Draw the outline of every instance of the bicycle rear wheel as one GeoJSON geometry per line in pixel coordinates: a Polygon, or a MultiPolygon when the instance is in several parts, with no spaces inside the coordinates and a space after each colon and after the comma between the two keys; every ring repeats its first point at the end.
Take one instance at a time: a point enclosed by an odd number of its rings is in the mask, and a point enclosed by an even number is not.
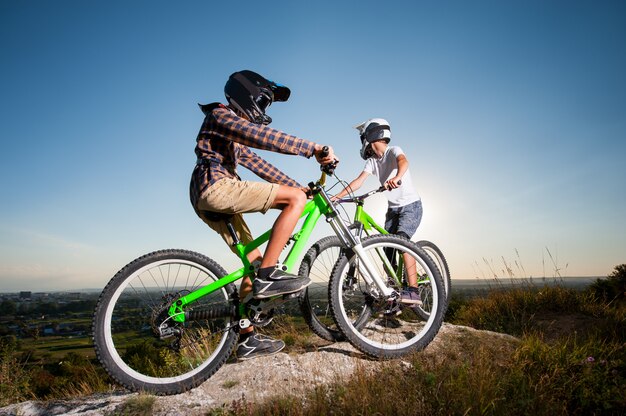
{"type": "Polygon", "coordinates": [[[164,250],[151,253],[134,260],[118,272],[103,290],[96,307],[93,320],[93,338],[97,356],[108,373],[120,384],[133,391],[145,391],[155,394],[177,394],[198,386],[218,370],[232,353],[237,339],[235,327],[237,322],[234,302],[235,290],[233,285],[229,285],[197,300],[187,310],[190,314],[184,324],[176,323],[169,317],[168,310],[175,300],[196,289],[216,281],[227,274],[222,267],[209,258],[197,253],[181,250],[164,250]]]}
{"type": "MultiPolygon", "coordinates": [[[[344,256],[347,250],[337,236],[329,236],[317,241],[307,252],[304,257],[299,270],[299,276],[307,276],[313,281],[299,297],[301,311],[305,320],[313,332],[325,340],[334,342],[346,340],[337,326],[330,310],[329,295],[329,282],[335,265],[340,257],[344,256]]],[[[363,308],[360,314],[355,314],[357,327],[366,317],[367,309],[363,308]]]]}
{"type": "Polygon", "coordinates": [[[308,276],[312,282],[299,297],[301,312],[308,325],[315,334],[328,341],[337,341],[342,340],[343,336],[337,328],[331,313],[328,297],[328,284],[335,264],[342,255],[344,249],[338,237],[334,236],[329,236],[318,241],[308,250],[303,259],[299,271],[299,276],[308,276]]]}
{"type": "Polygon", "coordinates": [[[431,290],[423,291],[421,308],[427,308],[428,316],[421,316],[413,305],[402,304],[396,299],[390,299],[377,293],[377,288],[368,285],[364,277],[364,270],[358,255],[344,256],[337,262],[330,281],[330,294],[331,310],[339,328],[351,344],[364,353],[377,358],[392,358],[425,348],[434,338],[442,324],[447,303],[440,273],[433,261],[424,251],[411,242],[403,238],[390,235],[377,235],[362,240],[364,254],[379,276],[387,280],[387,285],[399,293],[402,289],[402,275],[416,273],[421,286],[428,286],[431,290]],[[406,270],[406,255],[415,261],[416,270],[406,270]],[[368,311],[366,320],[355,326],[356,316],[362,316],[363,308],[368,311]],[[390,260],[387,256],[395,256],[390,260]]]}
{"type": "Polygon", "coordinates": [[[437,245],[429,241],[425,240],[419,240],[416,244],[426,252],[435,262],[441,274],[444,285],[444,288],[448,302],[449,302],[451,294],[451,276],[448,264],[442,252],[437,245]]]}
{"type": "MultiPolygon", "coordinates": [[[[442,252],[433,242],[422,240],[415,243],[421,248],[432,258],[441,274],[444,286],[444,290],[447,303],[449,303],[451,295],[451,280],[449,268],[446,260],[442,252]]],[[[429,299],[428,293],[431,289],[427,279],[421,279],[422,281],[420,285],[419,284],[420,293],[424,299],[429,299]]],[[[416,312],[421,315],[424,320],[428,320],[429,311],[430,309],[429,305],[423,304],[425,305],[416,306],[416,312]]]]}

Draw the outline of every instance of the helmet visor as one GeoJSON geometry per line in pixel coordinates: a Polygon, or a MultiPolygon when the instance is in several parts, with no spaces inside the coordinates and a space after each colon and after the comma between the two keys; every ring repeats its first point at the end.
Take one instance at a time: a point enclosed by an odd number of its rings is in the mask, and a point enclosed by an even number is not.
{"type": "Polygon", "coordinates": [[[365,135],[366,140],[370,143],[379,140],[385,140],[389,141],[385,136],[385,131],[391,131],[390,127],[387,125],[382,125],[374,124],[366,128],[365,135]]]}
{"type": "Polygon", "coordinates": [[[264,88],[262,88],[259,95],[256,100],[256,103],[260,110],[264,113],[265,113],[266,109],[271,105],[274,99],[274,95],[271,91],[264,88]]]}
{"type": "Polygon", "coordinates": [[[269,86],[273,94],[273,100],[282,102],[287,101],[290,96],[290,89],[284,85],[278,84],[272,81],[269,81],[269,86]]]}

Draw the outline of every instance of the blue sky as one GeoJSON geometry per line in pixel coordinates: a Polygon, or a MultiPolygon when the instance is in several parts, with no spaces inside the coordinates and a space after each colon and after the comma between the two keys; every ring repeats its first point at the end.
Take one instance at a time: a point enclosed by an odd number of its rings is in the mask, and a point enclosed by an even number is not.
{"type": "MultiPolygon", "coordinates": [[[[489,277],[510,265],[517,276],[568,275],[605,275],[626,260],[626,164],[626,4],[618,1],[569,1],[313,2],[25,1],[0,2],[0,139],[3,145],[0,154],[0,291],[99,288],[127,262],[147,252],[164,248],[185,248],[205,253],[232,270],[238,263],[219,238],[196,217],[188,201],[188,180],[195,161],[193,150],[202,115],[195,104],[223,100],[223,85],[231,72],[249,68],[292,88],[291,101],[270,107],[274,127],[320,143],[332,144],[342,161],[338,174],[349,181],[363,168],[355,125],[371,117],[387,117],[393,128],[393,143],[406,150],[414,182],[424,202],[424,219],[414,239],[431,239],[444,250],[454,278],[489,277]]],[[[318,174],[314,161],[297,157],[262,153],[302,184],[318,174]]],[[[253,233],[267,230],[277,213],[248,215],[253,233]]],[[[382,219],[385,202],[382,196],[365,207],[382,219]]],[[[323,225],[319,237],[333,232],[323,225]]],[[[371,179],[364,189],[377,186],[371,179]]]]}

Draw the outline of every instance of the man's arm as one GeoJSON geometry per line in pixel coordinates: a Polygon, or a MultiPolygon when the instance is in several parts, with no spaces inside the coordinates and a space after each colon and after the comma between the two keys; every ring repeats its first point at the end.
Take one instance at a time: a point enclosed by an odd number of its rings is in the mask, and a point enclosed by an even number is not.
{"type": "Polygon", "coordinates": [[[326,164],[336,160],[332,147],[328,146],[329,151],[327,156],[322,156],[322,150],[324,146],[277,130],[264,125],[256,124],[234,114],[228,108],[217,108],[210,115],[215,121],[211,133],[221,137],[226,140],[233,141],[254,148],[285,154],[300,155],[308,158],[315,156],[319,164],[326,164]]]}
{"type": "Polygon", "coordinates": [[[276,183],[298,188],[305,188],[276,167],[262,158],[246,146],[240,146],[239,164],[246,168],[261,178],[272,183],[276,183]]]}
{"type": "Polygon", "coordinates": [[[370,174],[370,173],[366,171],[362,171],[360,175],[352,181],[349,185],[336,195],[333,198],[333,200],[339,199],[346,195],[350,192],[354,192],[360,188],[365,180],[370,174]]]}

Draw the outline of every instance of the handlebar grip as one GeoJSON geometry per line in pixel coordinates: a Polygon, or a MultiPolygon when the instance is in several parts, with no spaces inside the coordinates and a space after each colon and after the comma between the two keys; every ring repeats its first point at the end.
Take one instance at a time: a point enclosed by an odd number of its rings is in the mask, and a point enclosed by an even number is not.
{"type": "MultiPolygon", "coordinates": [[[[330,163],[325,165],[321,165],[320,168],[323,172],[329,175],[333,175],[334,171],[336,167],[337,163],[330,163]]],[[[328,146],[324,146],[320,152],[320,157],[325,157],[329,155],[329,150],[328,146]]]]}
{"type": "MultiPolygon", "coordinates": [[[[378,189],[378,192],[382,192],[388,189],[383,185],[378,189]]],[[[398,185],[402,185],[402,180],[400,180],[399,182],[398,180],[398,185]]]]}

